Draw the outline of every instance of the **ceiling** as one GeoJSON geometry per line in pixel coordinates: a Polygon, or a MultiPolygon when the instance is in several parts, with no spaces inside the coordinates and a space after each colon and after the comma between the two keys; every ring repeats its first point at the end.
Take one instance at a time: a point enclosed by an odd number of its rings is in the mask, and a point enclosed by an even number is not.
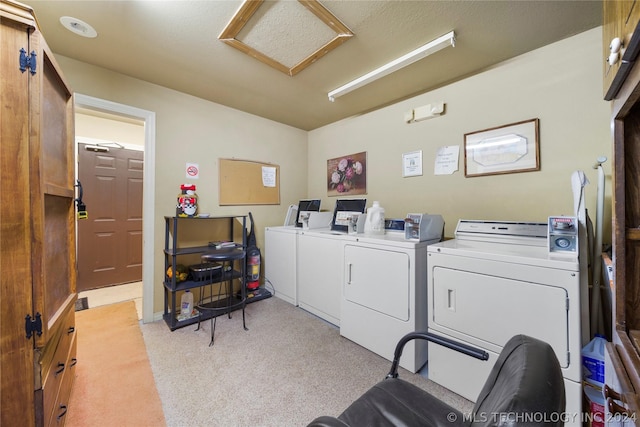
{"type": "MultiPolygon", "coordinates": [[[[34,9],[43,34],[54,53],[120,73],[305,130],[310,130],[402,100],[478,73],[502,61],[601,25],[602,19],[602,2],[573,0],[539,1],[520,0],[480,1],[465,0],[445,1],[320,0],[321,4],[353,33],[351,37],[292,76],[218,39],[241,6],[242,0],[146,0],[124,1],[68,0],[22,0],[34,9]],[[456,44],[330,102],[328,92],[401,56],[452,30],[456,33],[456,44]],[[60,22],[61,16],[71,16],[90,24],[99,34],[94,38],[81,37],[64,28],[60,22]]],[[[295,0],[279,0],[263,3],[235,38],[280,63],[303,57],[335,34],[295,0]],[[261,33],[251,33],[250,28],[261,28],[261,33]]]]}

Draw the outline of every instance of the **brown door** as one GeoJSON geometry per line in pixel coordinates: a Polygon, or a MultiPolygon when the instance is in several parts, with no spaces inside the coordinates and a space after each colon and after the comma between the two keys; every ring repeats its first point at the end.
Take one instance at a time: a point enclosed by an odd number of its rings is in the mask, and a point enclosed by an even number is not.
{"type": "Polygon", "coordinates": [[[79,143],[78,177],[83,189],[83,201],[87,208],[88,218],[78,220],[78,277],[77,282],[78,292],[108,286],[138,281],[142,281],[142,220],[143,164],[144,152],[112,147],[105,147],[100,151],[87,150],[93,145],[79,143]]]}

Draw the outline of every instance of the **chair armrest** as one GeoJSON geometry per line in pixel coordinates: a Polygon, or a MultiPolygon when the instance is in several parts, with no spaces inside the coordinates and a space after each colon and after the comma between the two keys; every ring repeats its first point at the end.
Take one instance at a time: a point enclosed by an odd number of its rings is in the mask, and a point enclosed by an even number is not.
{"type": "Polygon", "coordinates": [[[423,339],[446,347],[472,357],[485,361],[489,359],[489,354],[485,351],[476,347],[471,346],[467,344],[426,332],[411,332],[402,337],[396,346],[391,369],[385,378],[398,378],[398,373],[397,372],[400,358],[403,350],[406,343],[415,339],[423,339]]]}
{"type": "Polygon", "coordinates": [[[329,416],[320,416],[312,421],[307,427],[350,427],[350,426],[337,418],[329,416]]]}

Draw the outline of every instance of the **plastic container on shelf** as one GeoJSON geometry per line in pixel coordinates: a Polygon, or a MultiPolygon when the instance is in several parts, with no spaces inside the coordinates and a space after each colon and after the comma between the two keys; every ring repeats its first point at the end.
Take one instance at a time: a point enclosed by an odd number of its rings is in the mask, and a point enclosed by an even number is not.
{"type": "Polygon", "coordinates": [[[193,293],[188,289],[181,295],[181,309],[180,314],[177,320],[183,320],[188,319],[192,317],[194,304],[193,293]]]}
{"type": "Polygon", "coordinates": [[[364,231],[365,234],[376,235],[385,235],[385,211],[383,207],[381,207],[378,201],[374,201],[372,206],[367,209],[367,214],[365,222],[364,231]]]}
{"type": "Polygon", "coordinates": [[[606,339],[600,335],[596,335],[582,350],[583,380],[590,384],[600,388],[603,386],[605,373],[604,364],[604,358],[606,339]]]}
{"type": "Polygon", "coordinates": [[[218,263],[202,263],[198,264],[189,266],[189,270],[194,281],[203,281],[215,278],[219,278],[221,274],[222,268],[222,264],[218,263]]]}
{"type": "Polygon", "coordinates": [[[183,217],[193,217],[197,216],[197,201],[198,197],[195,192],[196,188],[195,184],[182,184],[180,188],[181,188],[181,193],[179,193],[177,197],[176,216],[183,217]]]}

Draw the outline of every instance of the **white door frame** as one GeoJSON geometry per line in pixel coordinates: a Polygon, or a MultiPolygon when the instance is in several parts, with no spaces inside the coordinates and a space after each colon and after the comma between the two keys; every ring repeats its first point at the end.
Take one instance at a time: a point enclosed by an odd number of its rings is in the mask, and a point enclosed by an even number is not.
{"type": "Polygon", "coordinates": [[[130,117],[144,121],[144,129],[145,139],[144,148],[143,195],[143,269],[142,273],[143,289],[142,310],[144,323],[154,322],[154,222],[155,188],[155,112],[145,110],[130,106],[76,93],[74,97],[75,106],[130,117]]]}

